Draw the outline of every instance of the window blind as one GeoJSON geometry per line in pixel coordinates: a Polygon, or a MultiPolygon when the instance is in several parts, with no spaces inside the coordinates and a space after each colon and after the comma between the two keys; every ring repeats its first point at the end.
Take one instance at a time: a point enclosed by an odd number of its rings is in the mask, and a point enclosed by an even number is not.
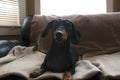
{"type": "Polygon", "coordinates": [[[19,13],[18,0],[0,0],[0,26],[19,26],[19,13]]]}

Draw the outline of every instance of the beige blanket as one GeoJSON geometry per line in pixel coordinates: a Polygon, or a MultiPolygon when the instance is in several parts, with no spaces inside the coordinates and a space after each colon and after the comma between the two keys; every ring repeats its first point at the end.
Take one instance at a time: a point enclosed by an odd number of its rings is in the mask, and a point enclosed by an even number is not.
{"type": "MultiPolygon", "coordinates": [[[[12,80],[14,76],[15,77],[19,78],[23,80],[39,80],[52,77],[55,77],[59,79],[62,79],[63,75],[63,73],[59,73],[47,72],[40,76],[34,79],[30,78],[29,77],[29,73],[35,70],[36,69],[40,68],[41,65],[44,60],[45,54],[42,53],[38,51],[33,51],[33,47],[28,47],[16,46],[10,51],[8,55],[2,58],[0,58],[0,80],[8,80],[8,79],[12,80]]],[[[94,78],[92,79],[97,80],[106,80],[111,78],[112,79],[116,79],[120,80],[120,67],[119,69],[120,61],[120,52],[112,54],[110,54],[101,55],[90,57],[84,57],[85,60],[79,60],[76,64],[76,71],[74,75],[73,74],[73,79],[75,80],[79,80],[83,79],[86,80],[94,78]]]]}
{"type": "MultiPolygon", "coordinates": [[[[51,77],[56,77],[60,79],[62,79],[63,73],[57,73],[47,72],[44,74],[35,79],[30,79],[29,77],[29,73],[38,68],[40,68],[40,66],[42,63],[44,59],[45,55],[45,54],[42,53],[37,51],[34,52],[33,49],[33,47],[25,47],[17,46],[15,47],[11,50],[7,56],[0,59],[0,80],[4,79],[9,78],[12,76],[16,76],[20,78],[23,78],[23,80],[40,80],[44,78],[51,77]]],[[[91,77],[99,73],[100,71],[96,66],[92,65],[89,61],[85,60],[81,61],[78,61],[76,65],[76,72],[73,76],[73,77],[75,80],[78,79],[86,79],[91,77]]]]}
{"type": "Polygon", "coordinates": [[[120,66],[119,68],[120,62],[120,52],[115,52],[117,53],[106,54],[102,55],[98,55],[90,57],[85,57],[84,59],[88,60],[98,67],[101,71],[104,77],[105,78],[107,78],[105,80],[108,78],[109,79],[116,80],[120,80],[120,66]]]}

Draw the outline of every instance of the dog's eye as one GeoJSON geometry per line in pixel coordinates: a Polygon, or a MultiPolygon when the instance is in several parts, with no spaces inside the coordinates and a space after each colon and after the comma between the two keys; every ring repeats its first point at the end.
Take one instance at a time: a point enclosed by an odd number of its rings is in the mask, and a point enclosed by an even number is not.
{"type": "Polygon", "coordinates": [[[65,25],[69,27],[69,26],[73,25],[68,21],[67,22],[66,20],[65,25]]]}
{"type": "Polygon", "coordinates": [[[59,24],[58,22],[54,22],[53,25],[54,28],[56,28],[60,25],[59,24]]]}
{"type": "Polygon", "coordinates": [[[67,30],[72,30],[72,25],[70,23],[66,23],[65,25],[67,30]]]}
{"type": "Polygon", "coordinates": [[[58,27],[59,23],[58,22],[54,22],[53,25],[53,26],[58,27]]]}

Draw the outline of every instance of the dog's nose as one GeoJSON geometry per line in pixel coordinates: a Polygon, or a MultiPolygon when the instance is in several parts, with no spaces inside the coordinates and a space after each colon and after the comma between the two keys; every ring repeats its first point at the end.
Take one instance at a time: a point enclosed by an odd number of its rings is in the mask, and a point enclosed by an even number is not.
{"type": "Polygon", "coordinates": [[[57,40],[60,40],[58,41],[62,40],[63,33],[60,31],[56,33],[57,40]]]}

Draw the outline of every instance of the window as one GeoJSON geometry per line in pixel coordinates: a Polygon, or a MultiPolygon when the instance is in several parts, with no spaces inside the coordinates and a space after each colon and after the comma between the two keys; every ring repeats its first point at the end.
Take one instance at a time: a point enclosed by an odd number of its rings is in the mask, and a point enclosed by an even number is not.
{"type": "Polygon", "coordinates": [[[0,26],[19,26],[20,25],[19,20],[19,13],[18,0],[0,0],[0,26]]]}
{"type": "Polygon", "coordinates": [[[77,14],[93,14],[102,13],[106,13],[106,0],[41,0],[41,14],[44,15],[62,15],[77,14]]]}

